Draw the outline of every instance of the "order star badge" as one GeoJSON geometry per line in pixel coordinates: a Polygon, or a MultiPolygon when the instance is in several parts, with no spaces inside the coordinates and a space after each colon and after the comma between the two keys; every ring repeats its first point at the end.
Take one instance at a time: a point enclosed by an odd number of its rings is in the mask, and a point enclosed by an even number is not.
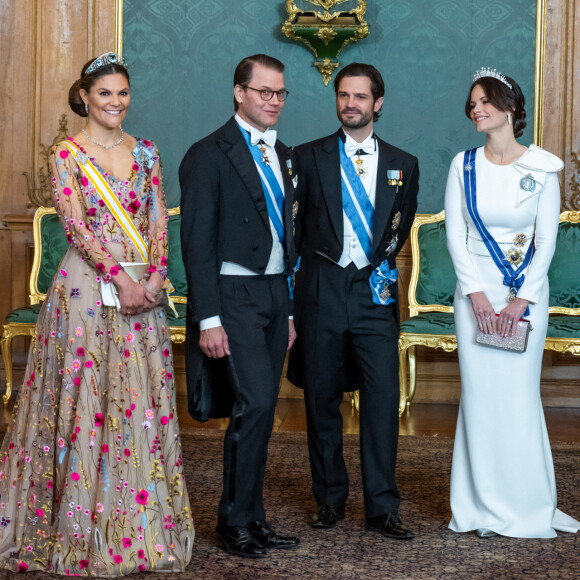
{"type": "Polygon", "coordinates": [[[363,160],[359,157],[355,160],[356,168],[356,173],[361,177],[365,176],[367,172],[366,171],[363,160]]]}
{"type": "Polygon", "coordinates": [[[262,154],[261,161],[263,163],[267,166],[268,166],[272,163],[271,162],[268,156],[265,148],[263,144],[259,144],[258,146],[262,154]]]}

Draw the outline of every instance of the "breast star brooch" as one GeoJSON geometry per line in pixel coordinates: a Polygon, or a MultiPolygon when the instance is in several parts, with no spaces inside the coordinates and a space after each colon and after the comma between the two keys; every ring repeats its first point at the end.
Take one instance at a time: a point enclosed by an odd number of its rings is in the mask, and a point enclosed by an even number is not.
{"type": "Polygon", "coordinates": [[[401,213],[400,211],[396,213],[392,221],[392,227],[391,225],[392,230],[396,230],[399,226],[401,217],[401,213]]]}

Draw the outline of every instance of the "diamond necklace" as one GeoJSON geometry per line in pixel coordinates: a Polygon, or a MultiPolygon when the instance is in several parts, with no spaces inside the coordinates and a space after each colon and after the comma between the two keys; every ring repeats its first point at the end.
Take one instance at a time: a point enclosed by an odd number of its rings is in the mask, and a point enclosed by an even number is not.
{"type": "Polygon", "coordinates": [[[81,129],[81,130],[83,134],[86,138],[87,140],[96,145],[108,150],[113,148],[117,146],[123,141],[124,137],[124,132],[121,126],[121,136],[116,142],[111,145],[105,145],[98,142],[90,137],[86,132],[84,128],[81,129]]]}

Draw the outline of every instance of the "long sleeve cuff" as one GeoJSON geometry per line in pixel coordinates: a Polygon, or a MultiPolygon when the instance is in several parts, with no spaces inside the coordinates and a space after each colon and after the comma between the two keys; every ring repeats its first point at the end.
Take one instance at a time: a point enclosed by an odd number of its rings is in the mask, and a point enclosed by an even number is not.
{"type": "Polygon", "coordinates": [[[217,315],[212,317],[204,319],[199,322],[200,327],[200,331],[206,330],[217,327],[222,326],[221,319],[219,315],[217,315]]]}

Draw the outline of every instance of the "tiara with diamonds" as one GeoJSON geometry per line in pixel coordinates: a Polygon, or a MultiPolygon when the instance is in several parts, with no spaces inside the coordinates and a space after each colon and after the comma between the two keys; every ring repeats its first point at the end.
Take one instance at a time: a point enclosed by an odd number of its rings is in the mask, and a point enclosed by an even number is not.
{"type": "Polygon", "coordinates": [[[506,76],[501,73],[495,69],[492,69],[488,67],[483,67],[475,72],[473,79],[473,83],[483,77],[490,77],[494,78],[498,80],[507,86],[512,90],[512,85],[506,80],[506,76]]]}
{"type": "Polygon", "coordinates": [[[125,60],[122,56],[117,54],[113,52],[108,52],[96,58],[87,69],[83,75],[87,75],[95,72],[101,68],[110,65],[119,65],[128,70],[128,66],[125,60]]]}

